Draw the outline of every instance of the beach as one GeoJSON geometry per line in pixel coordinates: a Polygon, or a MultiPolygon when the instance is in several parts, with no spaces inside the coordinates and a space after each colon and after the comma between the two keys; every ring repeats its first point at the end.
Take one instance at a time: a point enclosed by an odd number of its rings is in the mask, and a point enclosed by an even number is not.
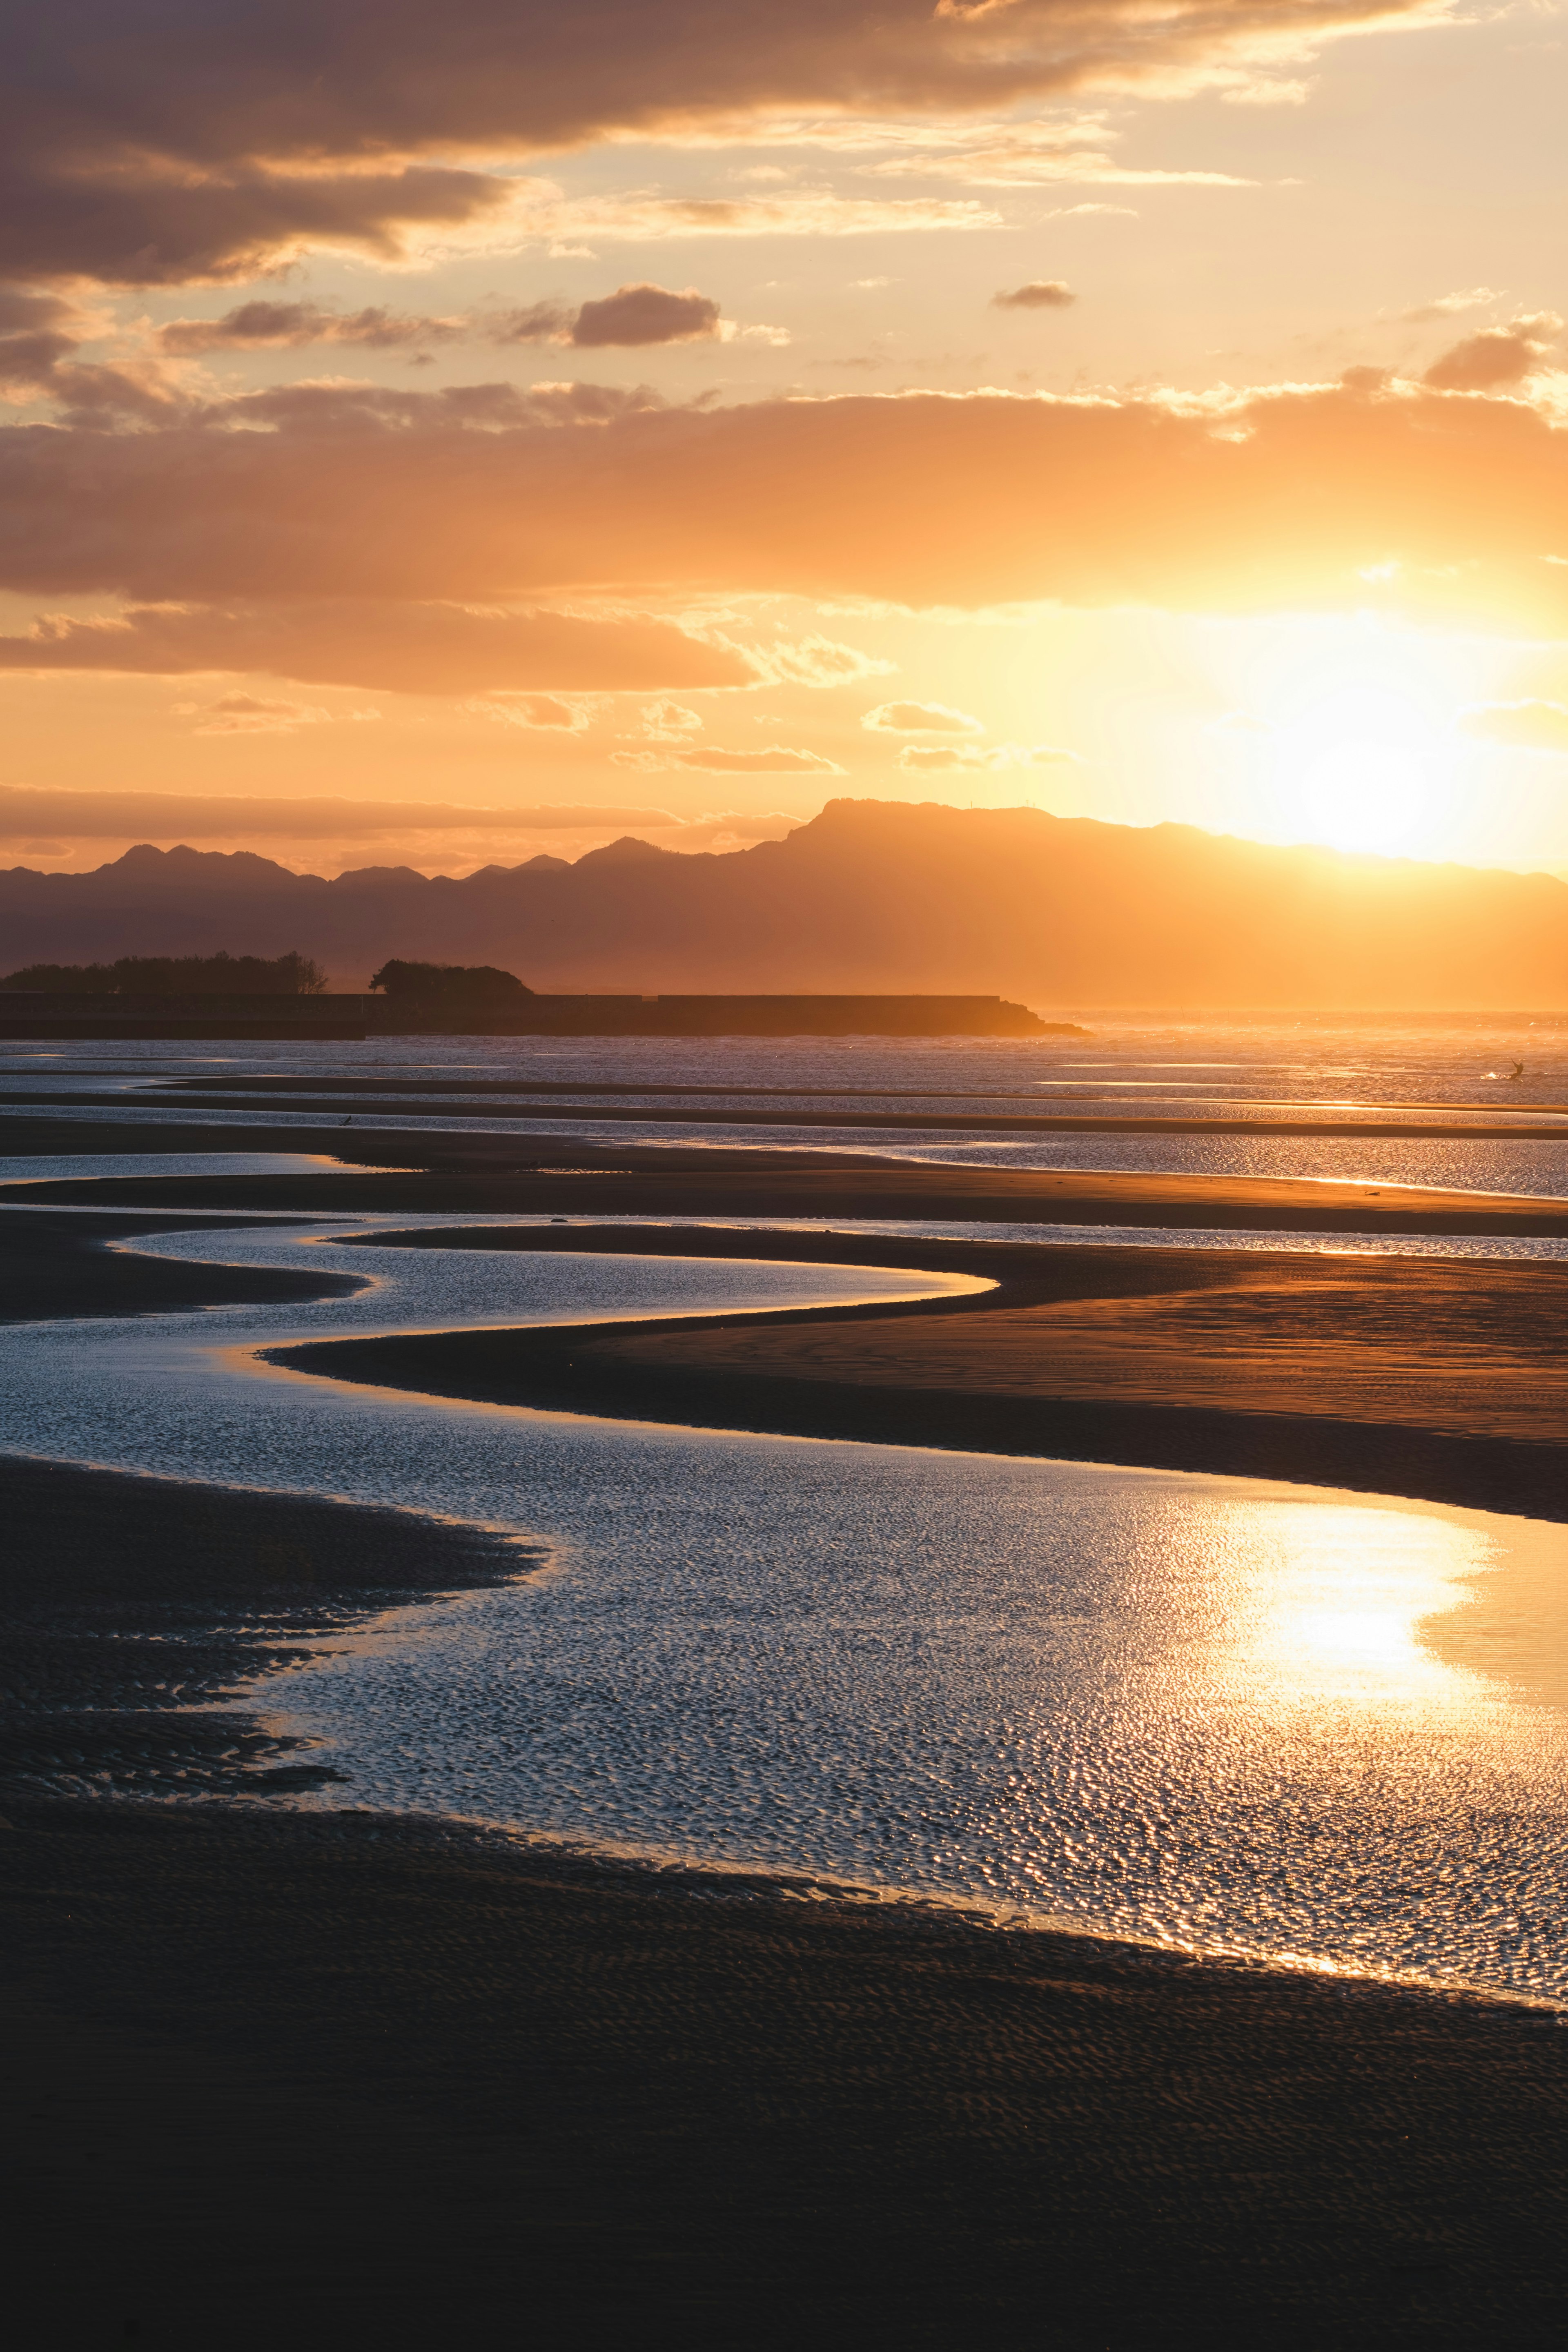
{"type": "MultiPolygon", "coordinates": [[[[17,1709],[0,1836],[17,2108],[9,2191],[28,2279],[51,2298],[51,2344],[164,2344],[275,2343],[308,2307],[313,2336],[402,2345],[541,2333],[605,2346],[647,2325],[712,2345],[847,2336],[935,2343],[979,2325],[1069,2347],[1225,2342],[1550,2342],[1562,2330],[1568,2046],[1553,2009],[1293,1966],[1187,1954],[794,1876],[648,1863],[384,1812],[310,1810],[323,1762],[269,1719],[272,1679],[342,1633],[432,1591],[480,1589],[529,1565],[481,1533],[399,1513],[11,1460],[5,1465],[9,1643],[44,1709],[17,1709]]],[[[141,1233],[325,1207],[572,1217],[570,1225],[377,1232],[374,1244],[773,1259],[958,1271],[994,1286],[977,1297],[669,1322],[314,1342],[282,1360],[336,1380],[637,1419],[1226,1470],[1563,1517],[1558,1345],[1568,1267],[1500,1260],[701,1227],[604,1225],[598,1214],[795,1215],[809,1186],[831,1215],[1061,1221],[1066,1202],[1121,1227],[1179,1207],[1192,1226],[1355,1233],[1376,1213],[1410,1233],[1555,1236],[1558,1205],[1436,1194],[1375,1212],[1363,1189],[1028,1175],[764,1156],[640,1153],[620,1174],[497,1169],[487,1139],[464,1165],[344,1175],[146,1179],[29,1187],[4,1223],[30,1315],[124,1316],[240,1298],[341,1296],[353,1277],[116,1255],[141,1233]]]]}

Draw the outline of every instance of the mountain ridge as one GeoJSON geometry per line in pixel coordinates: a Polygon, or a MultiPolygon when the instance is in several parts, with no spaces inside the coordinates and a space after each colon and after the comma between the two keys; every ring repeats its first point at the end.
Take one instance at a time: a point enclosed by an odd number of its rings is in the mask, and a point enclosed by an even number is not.
{"type": "Polygon", "coordinates": [[[1142,829],[1028,810],[964,810],[940,804],[838,799],[783,839],[729,852],[677,852],[626,835],[569,864],[549,856],[454,877],[396,866],[353,868],[334,878],[297,873],[255,853],[138,846],[86,875],[0,868],[0,952],[5,967],[139,953],[303,952],[328,965],[337,987],[359,988],[386,955],[499,963],[536,989],[675,992],[992,992],[1040,1005],[1483,1009],[1568,1006],[1568,885],[1555,877],[1258,843],[1174,824],[1142,829]]]}

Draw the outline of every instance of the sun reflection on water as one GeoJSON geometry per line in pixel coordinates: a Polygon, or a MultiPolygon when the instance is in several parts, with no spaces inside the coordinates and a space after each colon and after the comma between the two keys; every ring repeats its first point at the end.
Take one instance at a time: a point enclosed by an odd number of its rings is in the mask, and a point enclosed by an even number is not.
{"type": "Polygon", "coordinates": [[[1447,1728],[1499,1694],[1497,1685],[1479,1674],[1446,1664],[1423,1643],[1418,1630],[1423,1622],[1472,1602],[1471,1579],[1497,1566],[1497,1545],[1480,1528],[1420,1509],[1315,1502],[1239,1503],[1234,1509],[1234,1555],[1244,1567],[1245,1667],[1255,1702],[1289,1707],[1304,1703],[1424,1710],[1447,1728]]]}

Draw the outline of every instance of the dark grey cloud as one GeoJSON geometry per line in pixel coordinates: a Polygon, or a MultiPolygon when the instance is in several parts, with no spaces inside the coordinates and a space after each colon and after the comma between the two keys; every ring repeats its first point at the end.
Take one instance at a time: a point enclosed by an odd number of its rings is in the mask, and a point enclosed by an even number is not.
{"type": "Polygon", "coordinates": [[[1369,22],[1423,21],[1422,0],[1177,0],[1156,13],[1138,0],[1012,0],[1006,6],[931,0],[791,0],[788,6],[738,7],[725,0],[5,0],[0,9],[0,277],[155,285],[250,276],[305,245],[326,242],[391,254],[413,228],[468,226],[507,205],[512,191],[504,176],[453,165],[543,153],[618,132],[711,126],[774,108],[879,113],[999,111],[1027,97],[1108,85],[1174,86],[1207,67],[1304,49],[1369,22]]]}
{"type": "Polygon", "coordinates": [[[720,304],[692,289],[677,293],[651,283],[636,283],[574,309],[555,299],[512,307],[489,306],[447,317],[399,312],[380,305],[348,312],[317,301],[255,299],[210,320],[183,319],[167,323],[158,331],[158,350],[167,357],[183,358],[219,352],[331,344],[424,355],[447,345],[484,344],[499,347],[553,342],[588,348],[651,346],[716,337],[720,328],[720,304]]]}
{"type": "Polygon", "coordinates": [[[625,284],[611,295],[582,304],[571,331],[571,342],[579,347],[637,347],[716,338],[720,324],[720,304],[691,289],[677,293],[649,282],[625,284]]]}

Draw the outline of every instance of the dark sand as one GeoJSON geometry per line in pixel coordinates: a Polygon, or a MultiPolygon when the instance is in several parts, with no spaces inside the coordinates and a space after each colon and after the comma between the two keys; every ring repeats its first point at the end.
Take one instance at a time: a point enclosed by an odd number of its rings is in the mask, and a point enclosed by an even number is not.
{"type": "MultiPolygon", "coordinates": [[[[372,1817],[274,1811],[294,1778],[321,1769],[246,1714],[256,1679],[368,1610],[518,1565],[493,1539],[405,1516],[10,1463],[0,1580],[21,1692],[1,1854],[10,2303],[25,2342],[59,2347],[933,2345],[997,2335],[1062,2350],[1557,2344],[1568,2321],[1568,2033],[1505,2005],[1035,1935],[775,1882],[647,1874],[372,1817]],[[279,1792],[247,1807],[37,1795],[40,1785],[279,1792]],[[218,1699],[217,1717],[178,1717],[171,1705],[218,1699]]],[[[1069,1409],[1019,1387],[1054,1314],[1089,1388],[1074,1409],[1171,1413],[1104,1402],[1093,1348],[1116,1349],[1120,1316],[1145,1324],[1121,1357],[1133,1367],[1273,1334],[1305,1368],[1351,1313],[1402,1350],[1426,1317],[1497,1348],[1545,1282],[1531,1345],[1554,1375],[1558,1269],[1369,1262],[1392,1287],[1334,1290],[1356,1262],[1215,1253],[970,1250],[1006,1286],[991,1301],[660,1328],[662,1370],[641,1333],[595,1334],[596,1411],[616,1381],[671,1418],[682,1381],[822,1412],[952,1415],[958,1398],[993,1431],[1069,1409]],[[985,1386],[988,1333],[1007,1337],[1005,1393],[985,1386]],[[784,1374],[724,1351],[806,1349],[784,1374]]],[[[373,1205],[568,1213],[619,1179],[452,1177],[221,1180],[219,1207],[373,1205]]],[[[671,1211],[682,1188],[734,1213],[799,1213],[824,1164],[629,1174],[671,1211]]],[[[859,1203],[878,1186],[912,1205],[805,1213],[937,1214],[918,1179],[1023,1192],[993,1172],[826,1163],[859,1203]]],[[[814,1254],[799,1236],[529,1236],[556,1246],[814,1254]]],[[[876,1263],[955,1264],[962,1245],[861,1242],[876,1263]]],[[[60,1299],[89,1297],[107,1259],[65,1245],[60,1299]]],[[[518,1378],[518,1334],[353,1345],[468,1350],[492,1338],[518,1378]]],[[[1227,1409],[1215,1422],[1265,1429],[1279,1417],[1227,1409]]],[[[1428,1432],[1456,1455],[1466,1444],[1551,1449],[1428,1432]]]]}
{"type": "Polygon", "coordinates": [[[265,1151],[331,1153],[359,1169],[272,1175],[57,1179],[6,1186],[1,1197],[31,1202],[216,1211],[265,1209],[521,1213],[885,1219],[1136,1225],[1379,1234],[1483,1234],[1568,1237],[1568,1201],[1436,1189],[1275,1179],[1005,1170],[883,1160],[867,1154],[672,1146],[604,1147],[574,1139],[279,1127],[127,1126],[13,1118],[0,1125],[8,1153],[265,1151]]]}
{"type": "Polygon", "coordinates": [[[186,1795],[310,1789],[338,1774],[233,1704],[346,1627],[390,1606],[512,1579],[536,1564],[536,1555],[510,1538],[395,1510],[352,1508],[327,1501],[0,1455],[0,1512],[7,1535],[0,1567],[0,1784],[6,1790],[61,1787],[101,1792],[151,1789],[186,1795]]]}
{"type": "Polygon", "coordinates": [[[269,1221],[234,1215],[221,1219],[162,1215],[91,1214],[7,1210],[0,1218],[0,1322],[26,1322],[52,1318],[122,1317],[240,1303],[274,1304],[350,1295],[364,1286],[353,1277],[331,1273],[186,1264],[117,1253],[111,1244],[174,1231],[250,1228],[269,1221]]]}
{"type": "Polygon", "coordinates": [[[998,1287],[977,1298],[642,1324],[329,1341],[268,1351],[271,1360],[304,1371],[429,1393],[667,1423],[963,1448],[1287,1479],[1552,1518],[1568,1518],[1568,1265],[1349,1255],[995,1244],[856,1234],[794,1235],[707,1229],[645,1233],[578,1225],[376,1235],[377,1245],[558,1249],[910,1265],[989,1276],[998,1287]]]}
{"type": "Polygon", "coordinates": [[[29,1802],[13,1808],[0,1850],[11,1927],[0,1963],[16,2054],[7,2072],[8,2302],[47,2315],[37,2345],[268,2346],[943,2345],[988,2337],[1055,2347],[1554,2344],[1568,2323],[1568,2034],[1521,2009],[1169,1957],[1053,1934],[1001,1934],[914,1907],[792,1899],[788,1885],[595,1868],[377,1821],[29,1802]]]}

